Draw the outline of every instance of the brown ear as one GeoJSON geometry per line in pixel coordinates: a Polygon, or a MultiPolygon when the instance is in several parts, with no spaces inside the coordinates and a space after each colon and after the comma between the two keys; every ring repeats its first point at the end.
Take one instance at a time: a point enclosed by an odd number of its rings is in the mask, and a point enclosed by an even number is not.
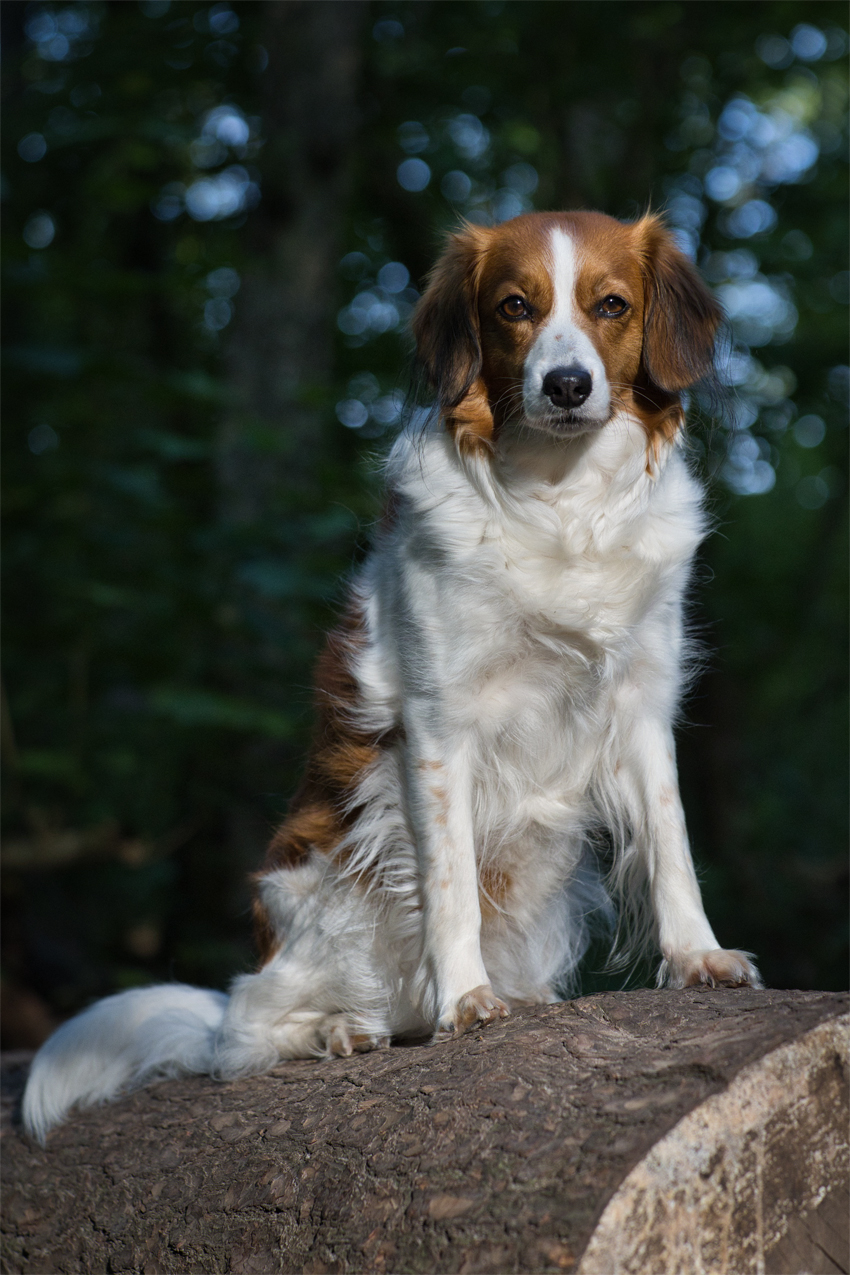
{"type": "Polygon", "coordinates": [[[485,388],[480,377],[482,362],[477,300],[479,278],[489,235],[485,228],[466,223],[462,231],[451,236],[444,252],[431,273],[426,291],[416,307],[412,321],[418,360],[430,385],[436,392],[441,415],[458,440],[473,437],[487,443],[492,437],[493,423],[485,388]]]}
{"type": "Polygon", "coordinates": [[[678,391],[694,385],[712,370],[715,334],[723,315],[721,306],[699,275],[694,265],[676,246],[670,233],[657,216],[649,215],[636,224],[635,228],[640,237],[646,295],[645,302],[643,364],[652,382],[664,391],[678,391]]]}

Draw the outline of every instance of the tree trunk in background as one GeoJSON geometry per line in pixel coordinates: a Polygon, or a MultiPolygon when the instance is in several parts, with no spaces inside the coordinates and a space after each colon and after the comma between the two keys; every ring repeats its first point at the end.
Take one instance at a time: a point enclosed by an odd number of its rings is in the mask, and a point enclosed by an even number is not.
{"type": "Polygon", "coordinates": [[[250,265],[243,276],[233,333],[227,353],[228,377],[237,402],[223,423],[219,443],[219,469],[226,519],[248,523],[266,511],[279,484],[312,486],[323,433],[320,413],[310,405],[310,388],[326,385],[333,369],[335,270],[348,200],[351,144],[358,125],[357,97],[361,54],[358,40],[369,7],[360,0],[279,0],[264,5],[263,43],[268,52],[263,119],[265,142],[261,157],[262,201],[249,220],[250,265]],[[248,433],[259,425],[285,434],[286,458],[252,445],[248,433]]]}
{"type": "Polygon", "coordinates": [[[220,1085],[204,1077],[162,1083],[110,1106],[78,1114],[50,1136],[46,1151],[27,1142],[9,1119],[25,1068],[9,1060],[3,1119],[3,1271],[32,1275],[48,1272],[301,1272],[324,1273],[573,1271],[577,1275],[659,1275],[663,1272],[816,1273],[848,1270],[847,1093],[848,999],[842,994],[691,989],[604,994],[532,1010],[438,1047],[396,1048],[351,1058],[282,1064],[273,1074],[220,1085]]]}
{"type": "MultiPolygon", "coordinates": [[[[266,554],[270,531],[300,511],[320,509],[319,471],[327,434],[327,395],[334,362],[336,273],[349,198],[351,144],[357,131],[362,29],[369,7],[359,0],[275,0],[262,5],[261,41],[268,54],[262,109],[264,145],[260,158],[262,198],[246,225],[248,266],[243,273],[232,334],[225,355],[231,399],[220,428],[217,448],[222,520],[239,555],[256,543],[266,554]]],[[[233,864],[251,870],[259,865],[275,813],[260,809],[262,792],[286,793],[286,749],[272,740],[255,739],[234,751],[234,767],[242,772],[244,800],[230,802],[228,847],[233,864]]],[[[246,665],[245,659],[227,662],[231,692],[260,700],[271,682],[273,700],[285,686],[309,682],[308,656],[299,646],[298,597],[270,601],[278,614],[277,655],[257,674],[256,657],[252,674],[230,674],[246,665]]],[[[278,533],[271,551],[280,569],[297,568],[307,546],[297,533],[285,544],[278,533]]],[[[263,640],[254,629],[250,640],[258,650],[263,640]]]]}

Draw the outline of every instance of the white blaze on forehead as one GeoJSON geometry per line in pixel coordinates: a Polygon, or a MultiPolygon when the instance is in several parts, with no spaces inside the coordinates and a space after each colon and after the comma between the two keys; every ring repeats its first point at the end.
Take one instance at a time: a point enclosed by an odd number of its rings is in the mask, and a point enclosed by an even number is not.
{"type": "Polygon", "coordinates": [[[553,306],[549,321],[550,325],[569,324],[573,321],[577,275],[577,253],[574,241],[564,230],[554,229],[551,235],[550,245],[554,294],[553,306]]]}
{"type": "Polygon", "coordinates": [[[523,399],[526,416],[531,421],[550,416],[553,410],[551,402],[543,393],[543,382],[548,372],[561,368],[578,368],[590,373],[593,388],[589,398],[572,414],[575,420],[583,419],[590,423],[601,423],[608,419],[610,411],[610,389],[604,364],[589,334],[581,324],[582,316],[577,300],[576,291],[581,268],[580,254],[574,238],[565,229],[555,228],[550,234],[548,260],[553,286],[553,307],[529,352],[524,369],[523,399]]]}

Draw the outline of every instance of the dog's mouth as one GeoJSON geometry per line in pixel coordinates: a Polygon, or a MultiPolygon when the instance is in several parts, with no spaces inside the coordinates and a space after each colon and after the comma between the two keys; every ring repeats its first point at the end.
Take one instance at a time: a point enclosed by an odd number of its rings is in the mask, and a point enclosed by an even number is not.
{"type": "Polygon", "coordinates": [[[584,412],[580,409],[561,409],[551,407],[538,413],[528,413],[525,417],[525,423],[534,429],[560,437],[572,437],[596,431],[604,427],[610,418],[610,414],[603,418],[584,412]]]}
{"type": "Polygon", "coordinates": [[[610,421],[616,410],[615,402],[607,398],[602,402],[591,403],[587,402],[572,406],[557,406],[547,396],[517,392],[513,385],[510,392],[503,392],[494,405],[494,413],[498,418],[501,425],[521,429],[528,429],[558,438],[567,439],[599,431],[610,421]]]}

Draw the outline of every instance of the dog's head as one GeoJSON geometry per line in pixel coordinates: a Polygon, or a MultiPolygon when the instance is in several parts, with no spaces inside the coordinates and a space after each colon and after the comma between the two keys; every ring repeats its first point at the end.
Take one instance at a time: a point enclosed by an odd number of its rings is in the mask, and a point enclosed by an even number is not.
{"type": "Polygon", "coordinates": [[[649,437],[674,433],[682,419],[678,394],[711,371],[715,333],[721,318],[720,306],[658,217],[651,214],[634,223],[623,223],[597,212],[560,214],[531,213],[491,228],[469,225],[451,237],[415,313],[413,323],[419,360],[437,396],[442,416],[461,446],[489,445],[503,423],[514,420],[564,438],[600,429],[619,411],[630,411],[643,423],[649,437]]]}

